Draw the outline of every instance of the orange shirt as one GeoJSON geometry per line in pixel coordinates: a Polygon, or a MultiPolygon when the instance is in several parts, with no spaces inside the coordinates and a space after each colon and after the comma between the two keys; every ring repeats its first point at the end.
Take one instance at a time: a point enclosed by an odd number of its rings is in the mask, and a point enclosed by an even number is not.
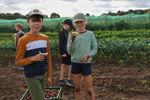
{"type": "Polygon", "coordinates": [[[48,36],[47,36],[43,34],[38,35],[34,35],[29,33],[27,33],[22,37],[20,38],[18,44],[16,54],[16,65],[21,66],[25,67],[24,68],[24,72],[26,77],[31,77],[35,76],[40,75],[46,72],[48,73],[48,77],[51,78],[52,69],[51,60],[51,59],[50,42],[48,36]],[[46,61],[39,61],[35,62],[31,61],[31,57],[34,56],[40,52],[44,53],[47,52],[48,54],[48,55],[46,59],[44,60],[46,61]]]}

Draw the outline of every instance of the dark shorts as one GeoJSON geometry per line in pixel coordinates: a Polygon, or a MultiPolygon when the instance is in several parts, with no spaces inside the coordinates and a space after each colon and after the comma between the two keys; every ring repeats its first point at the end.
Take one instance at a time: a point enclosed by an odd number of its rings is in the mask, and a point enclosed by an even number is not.
{"type": "Polygon", "coordinates": [[[72,66],[71,71],[72,74],[81,74],[85,76],[87,76],[91,74],[92,74],[91,63],[84,64],[78,63],[76,63],[72,62],[72,66]]]}
{"type": "Polygon", "coordinates": [[[69,55],[66,56],[68,57],[62,57],[62,64],[71,65],[71,56],[69,55]]]}

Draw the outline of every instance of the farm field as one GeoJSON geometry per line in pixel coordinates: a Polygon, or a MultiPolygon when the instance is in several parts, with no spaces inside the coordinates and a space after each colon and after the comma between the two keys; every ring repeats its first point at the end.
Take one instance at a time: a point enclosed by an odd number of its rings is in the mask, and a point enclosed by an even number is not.
{"type": "MultiPolygon", "coordinates": [[[[97,100],[150,100],[150,94],[149,96],[150,88],[150,67],[149,63],[150,55],[150,30],[141,29],[139,30],[135,30],[113,31],[96,31],[94,32],[97,39],[99,45],[98,52],[96,56],[94,56],[93,62],[93,70],[94,84],[96,95],[97,100]]],[[[13,33],[0,33],[0,58],[1,56],[0,65],[0,90],[4,92],[0,92],[0,100],[17,100],[20,98],[27,88],[24,81],[23,72],[17,71],[14,63],[15,55],[15,50],[13,38],[13,33]]],[[[51,41],[51,45],[53,69],[53,85],[57,85],[57,82],[59,78],[60,62],[61,62],[58,47],[58,33],[54,32],[45,32],[43,33],[49,36],[51,41]]],[[[63,100],[74,100],[74,88],[70,88],[65,86],[63,89],[63,100]]],[[[82,100],[87,100],[87,93],[83,94],[84,99],[82,100]]],[[[83,85],[83,91],[85,91],[84,84],[83,85]]]]}
{"type": "MultiPolygon", "coordinates": [[[[94,32],[98,42],[98,52],[94,59],[93,63],[103,63],[101,62],[109,63],[113,63],[121,65],[136,65],[140,67],[149,65],[150,61],[149,62],[150,54],[150,30],[147,30],[142,29],[138,30],[133,30],[115,31],[96,31],[94,32]]],[[[13,34],[11,33],[0,33],[0,56],[1,57],[5,58],[6,57],[14,57],[15,55],[15,50],[13,38],[13,34]]],[[[50,37],[51,43],[52,58],[55,59],[60,59],[60,56],[58,46],[58,33],[54,32],[45,32],[44,34],[48,35],[50,37]]],[[[3,64],[4,61],[5,63],[4,59],[0,61],[1,62],[0,64],[3,64]]]]}
{"type": "MultiPolygon", "coordinates": [[[[149,91],[150,93],[150,68],[136,68],[132,66],[117,66],[105,64],[101,64],[97,65],[94,65],[93,68],[94,86],[97,100],[149,100],[150,98],[149,91]]],[[[19,100],[19,99],[23,94],[27,88],[24,81],[23,72],[20,72],[16,70],[14,65],[10,65],[8,66],[1,66],[0,69],[0,81],[1,79],[0,86],[0,90],[3,92],[0,92],[0,100],[19,100]]],[[[74,97],[74,88],[66,87],[66,85],[63,89],[63,100],[75,100],[74,97]]],[[[57,85],[57,83],[59,76],[59,72],[60,64],[54,64],[53,67],[53,85],[57,85]]],[[[82,100],[87,100],[87,94],[82,94],[84,99],[82,100]]],[[[85,91],[84,84],[83,86],[83,91],[85,91]]]]}
{"type": "Polygon", "coordinates": [[[80,99],[80,95],[74,95],[76,90],[80,93],[80,89],[77,88],[81,79],[81,95],[81,100],[90,100],[89,94],[92,100],[94,97],[90,87],[93,86],[96,100],[150,100],[150,0],[0,0],[0,100],[32,100],[35,98],[36,100],[73,100],[80,99]],[[49,65],[51,59],[52,69],[48,67],[48,75],[48,79],[43,79],[44,75],[41,74],[45,72],[47,64],[49,65]],[[64,66],[64,64],[70,64],[70,58],[67,53],[67,49],[71,56],[73,69],[68,66],[64,66]],[[52,78],[52,82],[49,86],[43,87],[45,81],[50,82],[49,78],[52,78]],[[82,73],[81,77],[77,75],[74,77],[70,76],[70,69],[72,73],[82,73]],[[73,81],[79,80],[76,84],[76,88],[71,86],[75,85],[68,79],[74,79],[73,81]],[[82,77],[92,72],[92,78],[93,84],[91,84],[91,77],[82,77]],[[22,37],[26,32],[30,33],[28,36],[22,37]],[[39,35],[40,32],[45,35],[39,35]],[[83,63],[91,63],[89,64],[82,64],[83,63]],[[43,88],[46,90],[42,92],[43,88]],[[26,87],[28,83],[29,87],[26,87]],[[22,38],[21,41],[18,39],[22,38]],[[65,81],[62,80],[64,77],[65,81]],[[44,99],[43,94],[46,98],[44,99]],[[70,43],[66,45],[69,41],[70,43]]]}

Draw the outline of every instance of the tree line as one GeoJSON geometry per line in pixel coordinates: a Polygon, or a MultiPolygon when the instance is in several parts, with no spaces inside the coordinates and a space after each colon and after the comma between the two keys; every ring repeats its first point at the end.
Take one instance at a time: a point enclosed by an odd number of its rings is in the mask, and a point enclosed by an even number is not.
{"type": "MultiPolygon", "coordinates": [[[[103,13],[102,15],[105,15],[118,16],[129,14],[133,14],[131,13],[136,14],[143,14],[150,13],[150,9],[140,10],[141,9],[135,10],[129,9],[131,10],[125,11],[117,11],[116,13],[112,12],[111,11],[107,13],[103,13]]],[[[15,13],[11,14],[13,13],[0,13],[0,19],[6,19],[10,20],[20,18],[24,18],[25,20],[28,16],[28,14],[24,15],[21,14],[17,12],[15,13]]],[[[45,15],[44,14],[44,18],[58,18],[62,17],[58,14],[54,12],[49,15],[51,16],[45,15]]],[[[91,15],[88,13],[84,14],[87,16],[93,16],[95,15],[91,15]]]]}
{"type": "Polygon", "coordinates": [[[143,14],[150,13],[150,9],[140,10],[141,9],[135,10],[129,9],[131,10],[125,11],[118,11],[115,13],[110,11],[107,13],[101,14],[104,15],[108,15],[115,16],[119,16],[129,14],[143,14]]]}
{"type": "MultiPolygon", "coordinates": [[[[10,13],[0,13],[0,19],[6,19],[11,20],[19,18],[27,19],[28,15],[29,14],[23,15],[21,14],[17,12],[18,13],[12,13],[14,14],[10,13]]],[[[49,15],[44,15],[44,18],[56,18],[60,18],[60,15],[56,13],[52,13],[50,16],[50,17],[47,16],[49,15]]]]}

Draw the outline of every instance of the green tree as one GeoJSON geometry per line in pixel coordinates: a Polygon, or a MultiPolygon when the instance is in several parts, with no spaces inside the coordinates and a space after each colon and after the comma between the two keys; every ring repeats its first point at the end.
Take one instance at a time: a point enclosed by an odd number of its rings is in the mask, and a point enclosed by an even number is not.
{"type": "Polygon", "coordinates": [[[60,18],[60,15],[56,13],[52,13],[50,16],[50,18],[60,18]]]}

